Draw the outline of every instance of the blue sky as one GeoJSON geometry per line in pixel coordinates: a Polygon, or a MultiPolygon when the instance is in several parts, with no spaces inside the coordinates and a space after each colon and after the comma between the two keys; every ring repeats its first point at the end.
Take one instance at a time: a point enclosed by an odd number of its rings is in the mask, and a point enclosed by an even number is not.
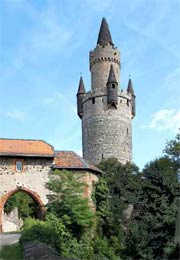
{"type": "Polygon", "coordinates": [[[76,113],[76,95],[80,74],[83,74],[86,90],[90,90],[89,51],[95,47],[102,16],[106,17],[109,25],[113,40],[120,50],[121,54],[121,88],[126,89],[129,75],[131,75],[137,100],[137,115],[133,122],[133,160],[138,166],[142,167],[149,161],[161,155],[166,142],[175,136],[180,125],[180,35],[179,31],[180,21],[180,0],[171,0],[82,0],[0,0],[0,131],[0,138],[22,138],[43,139],[52,144],[56,149],[65,150],[72,150],[81,153],[81,122],[76,113]]]}

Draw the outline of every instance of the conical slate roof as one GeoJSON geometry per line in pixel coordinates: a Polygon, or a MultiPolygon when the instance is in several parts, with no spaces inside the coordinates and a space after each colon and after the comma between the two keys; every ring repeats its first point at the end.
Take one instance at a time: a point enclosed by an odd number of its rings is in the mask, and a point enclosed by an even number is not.
{"type": "Polygon", "coordinates": [[[118,85],[118,82],[117,82],[115,74],[113,65],[111,64],[109,75],[108,79],[107,84],[110,83],[117,83],[118,85]]]}
{"type": "Polygon", "coordinates": [[[127,92],[132,93],[130,94],[135,95],[134,92],[132,83],[131,78],[130,78],[128,83],[127,92]]]}
{"type": "Polygon", "coordinates": [[[82,75],[80,78],[78,91],[77,94],[77,95],[80,94],[84,94],[85,93],[85,89],[83,80],[82,75]]]}
{"type": "Polygon", "coordinates": [[[97,45],[98,44],[102,46],[104,46],[108,44],[108,43],[112,45],[113,45],[113,44],[110,32],[109,27],[105,18],[103,18],[102,21],[98,37],[97,45]]]}

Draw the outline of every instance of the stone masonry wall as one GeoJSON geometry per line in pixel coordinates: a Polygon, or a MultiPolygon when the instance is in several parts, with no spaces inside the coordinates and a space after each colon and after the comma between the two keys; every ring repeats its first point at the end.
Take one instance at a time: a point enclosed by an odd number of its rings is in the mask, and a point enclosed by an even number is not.
{"type": "Polygon", "coordinates": [[[19,231],[23,224],[23,220],[18,216],[18,211],[16,207],[13,211],[8,214],[3,213],[3,231],[6,232],[10,232],[19,231]]]}
{"type": "MultiPolygon", "coordinates": [[[[48,202],[47,195],[51,192],[46,188],[46,184],[49,179],[49,174],[51,174],[51,167],[53,163],[53,159],[43,158],[45,159],[31,158],[23,158],[23,172],[16,172],[15,167],[15,163],[17,158],[4,157],[0,157],[0,182],[1,186],[0,193],[0,232],[8,230],[9,221],[7,221],[7,217],[5,217],[3,211],[4,205],[9,198],[11,196],[20,190],[25,192],[31,196],[38,204],[40,209],[39,217],[43,218],[45,213],[45,209],[44,205],[48,202]]],[[[85,183],[83,196],[89,198],[89,203],[93,208],[93,203],[91,198],[91,194],[95,183],[98,181],[98,177],[93,173],[87,170],[85,171],[78,171],[78,169],[76,173],[75,170],[73,174],[81,174],[83,182],[85,183]]],[[[14,227],[10,227],[16,229],[15,225],[14,227]]]]}
{"type": "MultiPolygon", "coordinates": [[[[41,158],[43,159],[35,158],[23,158],[23,172],[16,172],[15,168],[15,164],[16,160],[21,160],[18,158],[0,157],[0,181],[1,185],[0,194],[0,228],[3,232],[3,225],[2,221],[3,209],[4,205],[8,198],[19,190],[25,191],[27,193],[32,196],[41,207],[47,203],[47,195],[49,192],[45,186],[48,180],[48,175],[50,171],[50,166],[52,165],[53,159],[41,158]]],[[[41,209],[42,211],[45,209],[41,209]]],[[[43,214],[43,212],[40,213],[43,214]]]]}
{"type": "Polygon", "coordinates": [[[110,44],[104,45],[106,46],[97,45],[95,49],[90,52],[91,89],[91,91],[86,93],[82,102],[82,133],[83,153],[83,157],[94,164],[98,164],[103,159],[114,157],[118,159],[123,164],[131,160],[132,156],[132,134],[131,123],[132,117],[131,94],[126,91],[120,90],[120,54],[119,50],[110,44]],[[113,65],[115,76],[118,83],[118,104],[116,107],[112,105],[107,105],[107,83],[111,65],[113,65]]]}
{"type": "Polygon", "coordinates": [[[91,87],[93,92],[97,92],[99,90],[103,91],[106,89],[106,85],[108,78],[111,64],[113,64],[115,73],[116,74],[116,78],[119,85],[120,79],[120,54],[117,48],[112,48],[111,44],[103,47],[99,46],[98,46],[93,50],[95,51],[90,52],[90,61],[91,81],[91,87]]]}
{"type": "Polygon", "coordinates": [[[94,164],[98,164],[102,159],[106,159],[111,157],[115,157],[122,163],[126,163],[127,161],[131,161],[132,151],[131,109],[131,105],[126,98],[119,97],[117,109],[107,107],[106,97],[95,97],[95,104],[92,104],[92,100],[88,100],[84,105],[86,105],[83,116],[82,121],[82,127],[83,149],[83,157],[88,160],[94,163],[94,164]]]}
{"type": "Polygon", "coordinates": [[[0,196],[1,196],[10,191],[16,189],[20,187],[29,189],[30,190],[35,191],[39,194],[40,194],[41,199],[46,205],[47,201],[47,190],[45,186],[45,184],[48,180],[48,175],[50,171],[50,167],[52,164],[53,160],[44,158],[43,159],[33,158],[27,158],[23,159],[23,171],[21,172],[16,172],[15,167],[15,162],[19,159],[5,157],[1,157],[0,160],[0,175],[1,185],[0,196]]]}

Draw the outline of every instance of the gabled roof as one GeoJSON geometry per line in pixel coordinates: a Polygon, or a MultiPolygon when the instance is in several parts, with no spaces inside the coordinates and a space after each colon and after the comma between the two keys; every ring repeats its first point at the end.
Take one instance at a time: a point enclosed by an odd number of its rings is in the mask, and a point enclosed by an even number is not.
{"type": "Polygon", "coordinates": [[[42,140],[38,140],[20,139],[6,139],[2,138],[4,139],[0,139],[0,156],[22,156],[48,157],[54,157],[54,147],[42,140]]]}
{"type": "Polygon", "coordinates": [[[57,169],[77,170],[87,170],[92,171],[98,173],[102,173],[102,171],[95,166],[84,159],[74,152],[72,151],[56,151],[55,155],[55,161],[53,166],[52,167],[52,168],[57,169]]]}
{"type": "Polygon", "coordinates": [[[108,44],[108,43],[112,45],[114,45],[112,41],[111,34],[109,28],[109,27],[105,18],[103,18],[102,21],[98,37],[97,45],[98,44],[102,46],[104,46],[108,44]]]}

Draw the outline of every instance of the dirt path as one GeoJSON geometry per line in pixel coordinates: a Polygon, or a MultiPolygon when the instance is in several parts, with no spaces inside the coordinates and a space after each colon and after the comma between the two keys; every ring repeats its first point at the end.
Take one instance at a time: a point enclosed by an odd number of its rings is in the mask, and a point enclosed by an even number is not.
{"type": "Polygon", "coordinates": [[[18,233],[16,234],[0,234],[0,247],[6,245],[10,245],[18,242],[20,237],[20,234],[18,233]]]}

